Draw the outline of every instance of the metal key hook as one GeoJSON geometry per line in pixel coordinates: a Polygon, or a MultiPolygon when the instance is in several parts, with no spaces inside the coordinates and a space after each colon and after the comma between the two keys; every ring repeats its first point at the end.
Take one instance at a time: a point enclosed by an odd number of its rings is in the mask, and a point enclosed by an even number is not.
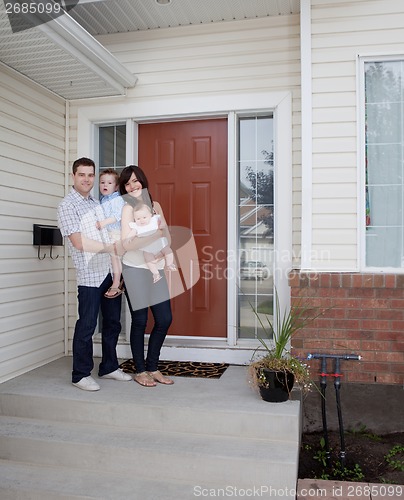
{"type": "Polygon", "coordinates": [[[38,246],[38,259],[40,260],[44,260],[46,256],[46,253],[44,253],[43,257],[40,257],[40,252],[41,246],[38,246]]]}
{"type": "Polygon", "coordinates": [[[58,255],[55,257],[54,258],[52,254],[53,246],[51,246],[50,249],[50,258],[53,260],[55,260],[59,258],[59,255],[58,255]]]}

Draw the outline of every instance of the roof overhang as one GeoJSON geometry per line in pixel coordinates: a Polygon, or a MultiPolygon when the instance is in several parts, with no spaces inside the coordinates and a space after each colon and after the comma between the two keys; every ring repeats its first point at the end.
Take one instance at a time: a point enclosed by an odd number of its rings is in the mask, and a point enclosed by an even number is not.
{"type": "Polygon", "coordinates": [[[76,21],[66,13],[47,22],[37,23],[32,27],[21,31],[13,32],[8,18],[5,9],[0,7],[0,61],[39,84],[66,99],[76,99],[94,97],[101,97],[126,94],[126,89],[135,86],[137,78],[125,67],[103,46],[76,21]]]}
{"type": "Polygon", "coordinates": [[[121,94],[125,93],[125,88],[134,87],[137,81],[137,77],[130,72],[104,47],[72,18],[68,15],[63,15],[47,23],[39,25],[38,29],[45,34],[59,46],[83,63],[101,78],[114,88],[121,94]]]}

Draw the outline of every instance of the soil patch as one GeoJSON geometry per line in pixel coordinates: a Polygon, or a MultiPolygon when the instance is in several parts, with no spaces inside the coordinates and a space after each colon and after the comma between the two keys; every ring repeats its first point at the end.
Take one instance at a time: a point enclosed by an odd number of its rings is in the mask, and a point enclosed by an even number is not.
{"type": "Polygon", "coordinates": [[[331,467],[326,467],[324,442],[322,432],[316,432],[304,433],[302,437],[302,443],[299,460],[299,469],[298,478],[303,479],[321,479],[345,481],[356,481],[374,483],[383,483],[404,485],[404,432],[381,435],[377,435],[365,429],[354,431],[346,431],[344,435],[345,440],[346,462],[345,469],[340,468],[339,453],[341,448],[339,431],[328,431],[331,456],[331,467]],[[396,445],[398,451],[390,457],[390,462],[395,461],[397,468],[385,458],[396,445]]]}

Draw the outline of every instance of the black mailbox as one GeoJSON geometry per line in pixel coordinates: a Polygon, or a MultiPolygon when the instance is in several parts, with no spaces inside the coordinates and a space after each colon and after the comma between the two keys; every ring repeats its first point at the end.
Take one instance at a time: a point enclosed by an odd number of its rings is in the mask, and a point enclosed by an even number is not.
{"type": "Polygon", "coordinates": [[[41,246],[50,246],[50,256],[54,261],[59,256],[53,257],[52,252],[52,246],[63,246],[63,238],[59,229],[57,226],[38,224],[33,224],[33,245],[38,247],[38,259],[42,260],[46,257],[46,253],[40,258],[40,250],[41,246]]]}
{"type": "Polygon", "coordinates": [[[37,224],[33,224],[33,245],[44,246],[63,246],[63,238],[58,227],[56,226],[37,224]]]}

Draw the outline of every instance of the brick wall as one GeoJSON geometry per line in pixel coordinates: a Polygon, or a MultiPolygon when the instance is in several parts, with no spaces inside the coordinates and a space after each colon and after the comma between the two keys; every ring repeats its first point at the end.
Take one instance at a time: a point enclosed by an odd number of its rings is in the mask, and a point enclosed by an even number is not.
{"type": "MultiPolygon", "coordinates": [[[[317,313],[318,309],[324,309],[324,314],[295,334],[292,343],[292,353],[305,358],[308,353],[358,354],[364,358],[360,361],[340,361],[343,375],[342,381],[363,383],[404,384],[404,275],[395,275],[348,273],[302,273],[298,271],[291,271],[289,278],[291,289],[292,305],[300,304],[305,307],[312,307],[317,313]]],[[[314,380],[318,379],[320,361],[311,359],[310,364],[314,380]]],[[[328,364],[330,372],[333,365],[329,359],[328,364]]]]}

